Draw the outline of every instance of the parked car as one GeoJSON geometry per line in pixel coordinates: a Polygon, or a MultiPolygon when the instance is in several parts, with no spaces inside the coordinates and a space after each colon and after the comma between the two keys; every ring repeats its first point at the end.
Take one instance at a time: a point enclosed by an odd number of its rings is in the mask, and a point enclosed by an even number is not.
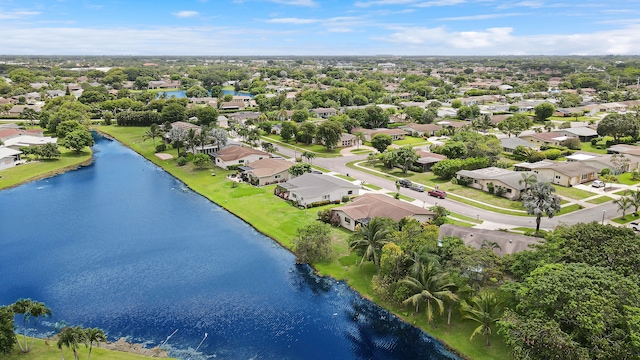
{"type": "Polygon", "coordinates": [[[430,196],[437,197],[441,199],[445,199],[446,197],[446,193],[445,191],[433,189],[434,190],[430,190],[428,193],[430,196]]]}
{"type": "Polygon", "coordinates": [[[411,184],[413,185],[409,186],[409,189],[420,192],[424,192],[425,190],[423,186],[418,184],[411,184]]]}
{"type": "Polygon", "coordinates": [[[629,227],[633,229],[633,230],[638,232],[639,230],[640,232],[640,226],[639,222],[631,222],[629,225],[629,227]]]}
{"type": "Polygon", "coordinates": [[[411,186],[412,186],[412,182],[409,180],[403,179],[399,179],[401,180],[397,180],[396,183],[403,187],[407,188],[411,186]]]}
{"type": "Polygon", "coordinates": [[[603,181],[599,180],[596,180],[592,182],[591,186],[595,188],[597,188],[604,187],[605,185],[603,181]]]}

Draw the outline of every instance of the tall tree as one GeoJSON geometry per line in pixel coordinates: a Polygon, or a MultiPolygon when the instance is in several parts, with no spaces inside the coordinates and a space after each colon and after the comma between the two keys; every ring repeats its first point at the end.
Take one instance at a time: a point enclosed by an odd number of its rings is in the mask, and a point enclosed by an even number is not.
{"type": "Polygon", "coordinates": [[[33,317],[34,323],[33,328],[37,327],[38,322],[41,317],[47,317],[52,314],[51,310],[42,302],[38,302],[27,298],[28,299],[20,299],[10,306],[10,307],[14,314],[22,315],[23,325],[23,343],[18,342],[19,345],[22,352],[27,353],[32,350],[34,338],[32,338],[30,343],[27,342],[27,325],[33,317]]]}
{"type": "Polygon", "coordinates": [[[535,118],[538,122],[543,122],[547,120],[547,118],[548,118],[552,116],[555,110],[555,106],[553,104],[546,102],[534,106],[535,118]]]}
{"type": "MultiPolygon", "coordinates": [[[[74,355],[74,359],[78,360],[78,345],[84,343],[86,340],[86,333],[81,327],[78,326],[74,327],[64,327],[58,335],[57,347],[60,349],[62,355],[62,350],[63,346],[67,347],[72,349],[74,355]]],[[[63,360],[64,358],[63,354],[62,356],[63,360]]]]}
{"type": "Polygon", "coordinates": [[[522,196],[522,201],[523,205],[527,210],[528,214],[536,216],[536,232],[539,232],[542,215],[545,214],[551,219],[555,214],[561,210],[560,201],[561,201],[560,197],[554,194],[555,189],[549,182],[538,182],[533,185],[530,190],[522,196]]]}
{"type": "Polygon", "coordinates": [[[633,200],[626,196],[624,196],[617,199],[611,201],[618,206],[618,210],[622,211],[622,219],[624,220],[626,216],[626,212],[633,206],[633,200]]]}
{"type": "Polygon", "coordinates": [[[362,251],[363,255],[360,264],[360,268],[364,262],[370,259],[373,260],[378,272],[380,271],[380,255],[382,247],[389,242],[388,237],[390,231],[386,226],[385,222],[380,218],[373,218],[366,224],[360,226],[354,235],[355,237],[350,243],[350,248],[353,250],[357,250],[362,251]]]}
{"type": "Polygon", "coordinates": [[[386,150],[388,146],[392,144],[393,140],[391,136],[387,134],[384,134],[380,133],[375,135],[374,135],[371,141],[372,146],[380,153],[382,153],[386,150]]]}
{"type": "Polygon", "coordinates": [[[339,142],[341,138],[343,129],[339,122],[335,121],[325,121],[317,127],[316,132],[316,142],[323,144],[329,150],[334,149],[339,142]]]}
{"type": "Polygon", "coordinates": [[[104,331],[98,328],[88,328],[84,330],[85,332],[85,340],[89,345],[89,349],[88,356],[87,360],[90,360],[92,349],[94,342],[97,346],[101,342],[106,342],[106,337],[104,331]]]}
{"type": "Polygon", "coordinates": [[[172,145],[176,147],[178,152],[178,156],[180,153],[180,148],[183,144],[186,138],[186,131],[182,128],[178,127],[174,127],[168,132],[167,136],[172,143],[172,145]]]}
{"type": "Polygon", "coordinates": [[[480,324],[473,332],[470,339],[479,334],[481,335],[485,335],[486,347],[490,346],[490,341],[489,336],[492,332],[491,326],[500,319],[503,307],[503,303],[497,298],[496,294],[490,291],[484,290],[472,298],[469,303],[462,301],[461,306],[461,310],[464,319],[471,320],[480,324]]]}
{"type": "Polygon", "coordinates": [[[426,304],[426,313],[427,321],[435,328],[434,316],[436,311],[442,315],[444,311],[444,301],[457,301],[458,297],[450,290],[456,286],[451,280],[449,274],[441,271],[435,262],[429,262],[423,269],[418,278],[410,277],[401,280],[401,284],[407,286],[411,295],[402,303],[406,304],[413,304],[416,308],[416,313],[418,313],[420,304],[426,304]]]}
{"type": "Polygon", "coordinates": [[[597,129],[597,133],[601,136],[612,136],[615,142],[617,143],[621,137],[630,136],[634,138],[638,137],[638,124],[631,114],[623,114],[613,113],[604,117],[599,123],[597,129]]]}
{"type": "Polygon", "coordinates": [[[16,337],[14,331],[14,313],[9,307],[5,306],[0,306],[0,354],[6,354],[10,353],[13,349],[15,345],[16,341],[16,337]]]}
{"type": "Polygon", "coordinates": [[[313,159],[316,158],[316,154],[310,151],[304,151],[301,156],[304,158],[306,158],[309,163],[311,164],[313,159]]]}
{"type": "Polygon", "coordinates": [[[522,178],[518,181],[519,185],[523,185],[524,183],[524,188],[523,192],[526,193],[529,189],[529,188],[539,181],[536,175],[536,174],[528,172],[524,172],[520,174],[522,178]]]}
{"type": "Polygon", "coordinates": [[[143,141],[148,139],[152,139],[153,143],[154,149],[156,148],[155,138],[161,138],[163,135],[163,133],[159,126],[160,125],[153,123],[155,124],[151,124],[150,128],[144,132],[143,137],[143,141]]]}
{"type": "Polygon", "coordinates": [[[192,153],[196,154],[195,153],[195,149],[199,141],[198,133],[197,133],[195,129],[191,128],[187,130],[185,138],[185,142],[187,147],[191,148],[192,153]]]}
{"type": "Polygon", "coordinates": [[[92,135],[87,130],[83,129],[79,129],[71,132],[64,138],[61,145],[69,149],[73,149],[76,153],[80,153],[84,148],[88,146],[93,146],[94,142],[92,135]]]}
{"type": "Polygon", "coordinates": [[[394,163],[400,165],[404,174],[406,174],[412,164],[417,161],[419,157],[414,149],[410,146],[406,146],[395,150],[393,152],[394,159],[394,163]]]}

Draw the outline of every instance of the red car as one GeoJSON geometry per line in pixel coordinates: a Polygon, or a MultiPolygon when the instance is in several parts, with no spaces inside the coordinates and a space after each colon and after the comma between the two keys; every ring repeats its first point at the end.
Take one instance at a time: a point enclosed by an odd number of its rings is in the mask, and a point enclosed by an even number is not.
{"type": "Polygon", "coordinates": [[[441,199],[445,199],[446,197],[446,193],[445,191],[433,189],[434,190],[430,190],[428,193],[430,196],[437,197],[441,199]]]}

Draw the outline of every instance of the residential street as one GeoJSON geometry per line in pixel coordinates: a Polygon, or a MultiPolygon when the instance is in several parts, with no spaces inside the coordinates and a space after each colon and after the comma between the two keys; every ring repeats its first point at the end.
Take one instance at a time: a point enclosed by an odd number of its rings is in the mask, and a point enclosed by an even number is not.
{"type": "MultiPolygon", "coordinates": [[[[401,193],[421,201],[427,208],[436,204],[446,207],[449,211],[486,221],[477,227],[493,229],[520,227],[535,228],[535,218],[527,216],[517,216],[502,214],[481,209],[450,199],[440,199],[429,196],[427,192],[421,193],[403,187],[401,193]]],[[[341,174],[347,174],[352,177],[383,188],[387,192],[396,192],[395,182],[396,178],[384,178],[347,167],[346,163],[356,160],[365,160],[367,155],[351,155],[335,158],[313,158],[313,164],[341,174]]],[[[572,212],[568,214],[551,218],[543,217],[540,228],[547,229],[552,229],[560,223],[575,224],[573,223],[595,221],[602,222],[604,213],[605,221],[618,216],[616,205],[610,202],[606,203],[572,212]]],[[[280,153],[293,157],[294,150],[277,145],[280,153]]],[[[299,149],[295,155],[300,156],[299,149]]]]}

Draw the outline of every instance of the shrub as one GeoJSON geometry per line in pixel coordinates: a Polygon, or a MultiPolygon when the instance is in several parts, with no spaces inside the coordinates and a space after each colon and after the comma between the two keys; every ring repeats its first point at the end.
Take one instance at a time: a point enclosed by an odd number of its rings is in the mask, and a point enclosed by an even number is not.
{"type": "Polygon", "coordinates": [[[325,209],[317,212],[318,220],[319,220],[324,223],[330,223],[331,221],[331,210],[329,209],[325,209]]]}
{"type": "Polygon", "coordinates": [[[504,169],[508,169],[511,165],[510,163],[503,161],[497,161],[495,165],[496,167],[504,169]]]}
{"type": "Polygon", "coordinates": [[[178,157],[182,157],[187,158],[188,156],[189,155],[185,152],[180,152],[178,155],[178,157]]]}
{"type": "Polygon", "coordinates": [[[555,160],[561,156],[563,152],[557,149],[549,149],[544,152],[544,154],[546,158],[551,160],[555,160]]]}
{"type": "Polygon", "coordinates": [[[535,151],[530,154],[529,155],[527,159],[528,162],[532,163],[544,160],[546,157],[544,153],[539,151],[535,151]]]}
{"type": "Polygon", "coordinates": [[[487,183],[487,187],[488,191],[490,194],[494,194],[495,191],[494,184],[490,182],[491,183],[487,183]]]}
{"type": "Polygon", "coordinates": [[[160,144],[156,146],[156,152],[161,152],[166,151],[166,144],[162,143],[164,144],[160,144]]]}
{"type": "Polygon", "coordinates": [[[504,187],[498,186],[495,189],[495,195],[499,196],[503,196],[506,192],[506,189],[504,187]]]}
{"type": "Polygon", "coordinates": [[[348,195],[344,195],[342,198],[342,202],[345,203],[349,202],[350,200],[349,196],[348,195]]]}
{"type": "Polygon", "coordinates": [[[581,149],[581,146],[582,144],[579,138],[571,138],[562,142],[562,145],[570,149],[577,150],[581,149]]]}
{"type": "Polygon", "coordinates": [[[591,145],[598,145],[596,144],[604,139],[602,137],[599,137],[591,139],[591,145]]]}
{"type": "Polygon", "coordinates": [[[177,158],[177,165],[179,166],[183,166],[187,163],[187,159],[186,158],[181,156],[177,158]]]}

